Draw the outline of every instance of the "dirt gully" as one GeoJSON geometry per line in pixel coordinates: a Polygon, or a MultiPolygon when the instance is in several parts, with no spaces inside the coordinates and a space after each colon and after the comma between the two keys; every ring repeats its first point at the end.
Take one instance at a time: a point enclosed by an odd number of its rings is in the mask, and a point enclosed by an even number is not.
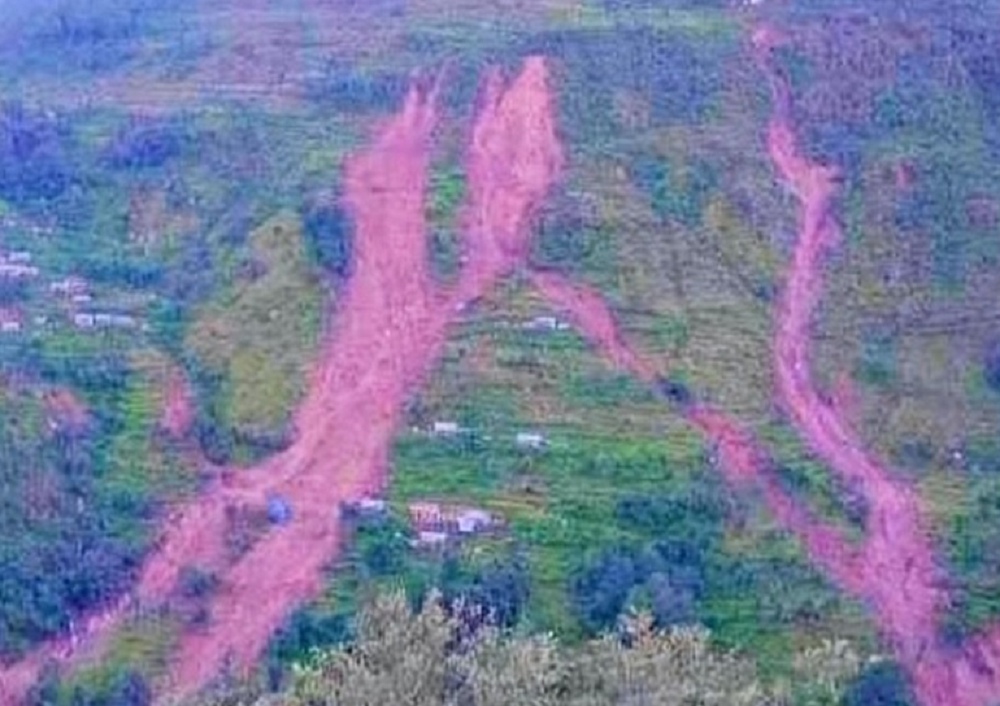
{"type": "MultiPolygon", "coordinates": [[[[399,112],[379,126],[370,145],[347,161],[344,177],[345,204],[355,223],[353,272],[336,309],[320,362],[310,377],[307,395],[295,416],[296,438],[291,447],[256,467],[230,473],[233,482],[218,484],[178,511],[142,571],[130,603],[150,605],[164,601],[175,587],[181,566],[193,565],[216,571],[221,583],[210,604],[211,621],[206,628],[184,632],[172,658],[170,673],[157,688],[160,703],[172,702],[206,684],[225,662],[238,668],[249,668],[290,609],[320,592],[322,569],[336,554],[342,534],[335,516],[341,502],[379,491],[385,483],[389,446],[408,392],[421,383],[441,351],[450,322],[522,262],[527,251],[531,215],[561,171],[563,156],[556,134],[546,63],[539,57],[529,57],[511,81],[492,69],[485,77],[466,153],[469,195],[462,211],[464,267],[453,289],[436,286],[429,271],[424,216],[428,160],[436,119],[437,84],[415,79],[399,112]],[[262,500],[267,492],[282,493],[294,509],[293,521],[270,532],[236,563],[228,565],[224,541],[225,508],[234,498],[262,500]]],[[[124,607],[102,613],[85,635],[62,636],[0,674],[0,704],[15,705],[46,661],[69,662],[103,640],[124,615],[124,607]]]]}
{"type": "MultiPolygon", "coordinates": [[[[867,451],[859,439],[815,385],[810,368],[810,325],[822,291],[824,254],[839,243],[842,233],[831,211],[840,176],[835,169],[809,161],[802,155],[791,121],[791,100],[788,84],[772,60],[771,50],[783,40],[779,30],[764,25],[753,33],[753,50],[772,90],[773,112],[767,130],[768,149],[778,177],[787,183],[799,204],[799,231],[774,315],[773,366],[778,400],[807,446],[835,473],[861,491],[869,507],[863,541],[853,544],[836,528],[819,520],[780,487],[772,471],[773,466],[746,429],[725,413],[687,400],[680,408],[716,449],[720,470],[734,486],[756,485],[777,520],[801,540],[812,561],[830,576],[837,585],[866,604],[888,644],[911,677],[917,697],[923,706],[989,706],[1000,700],[1000,626],[957,646],[944,645],[938,632],[939,620],[949,601],[941,568],[936,564],[923,508],[917,493],[867,451]]],[[[625,343],[615,329],[613,317],[598,294],[551,274],[536,274],[535,285],[572,317],[577,325],[611,362],[652,383],[660,381],[651,365],[625,343]]]]}

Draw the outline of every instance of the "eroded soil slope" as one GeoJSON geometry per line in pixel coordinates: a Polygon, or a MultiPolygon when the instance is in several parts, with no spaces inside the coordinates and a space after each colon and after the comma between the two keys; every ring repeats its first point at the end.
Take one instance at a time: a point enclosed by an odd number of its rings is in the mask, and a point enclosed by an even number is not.
{"type": "MultiPolygon", "coordinates": [[[[257,467],[223,474],[224,478],[172,518],[157,551],[149,558],[134,592],[135,601],[148,605],[163,601],[175,587],[181,566],[193,565],[216,571],[222,582],[211,600],[209,627],[183,634],[162,692],[165,700],[189,693],[210,679],[227,659],[240,668],[251,665],[276,627],[294,606],[319,592],[322,568],[334,555],[340,543],[339,506],[343,502],[382,489],[390,439],[399,421],[406,394],[427,373],[440,352],[449,322],[514,268],[527,250],[528,220],[561,168],[562,155],[556,136],[546,66],[541,58],[531,57],[508,84],[497,70],[487,75],[468,150],[469,196],[463,211],[466,263],[455,291],[440,290],[433,283],[428,266],[424,212],[428,154],[435,121],[436,85],[415,80],[400,111],[377,130],[372,145],[349,160],[345,175],[345,200],[356,227],[352,276],[339,303],[329,338],[296,419],[297,438],[290,448],[257,467]],[[226,506],[235,501],[262,502],[269,491],[288,497],[295,514],[291,523],[271,531],[233,565],[228,562],[224,539],[226,506]]],[[[67,661],[101,640],[122,616],[124,605],[91,620],[86,634],[56,640],[0,675],[3,706],[16,703],[45,660],[67,661]]]]}

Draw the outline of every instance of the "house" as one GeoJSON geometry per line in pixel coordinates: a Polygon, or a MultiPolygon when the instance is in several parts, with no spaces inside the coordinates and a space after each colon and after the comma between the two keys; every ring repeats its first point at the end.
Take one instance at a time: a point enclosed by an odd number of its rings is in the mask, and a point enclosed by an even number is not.
{"type": "Polygon", "coordinates": [[[432,429],[432,433],[436,436],[450,436],[457,435],[461,430],[460,426],[456,422],[448,421],[434,421],[432,429]]]}
{"type": "Polygon", "coordinates": [[[423,527],[442,524],[443,519],[442,508],[438,503],[419,502],[415,502],[410,504],[408,508],[411,522],[414,526],[423,527]]]}
{"type": "Polygon", "coordinates": [[[32,260],[32,254],[27,251],[14,251],[6,254],[6,262],[12,264],[30,264],[32,260]]]}
{"type": "Polygon", "coordinates": [[[535,331],[545,331],[564,330],[569,328],[569,324],[560,320],[553,316],[538,316],[521,325],[523,329],[535,331]]]}
{"type": "Polygon", "coordinates": [[[359,511],[370,514],[382,515],[387,512],[387,504],[385,500],[381,499],[365,497],[357,501],[356,505],[359,511]]]}
{"type": "Polygon", "coordinates": [[[126,315],[112,314],[110,317],[110,326],[118,328],[134,328],[136,324],[136,320],[132,316],[126,315]]]}
{"type": "Polygon", "coordinates": [[[496,524],[495,519],[488,511],[472,508],[461,511],[457,517],[457,525],[459,534],[472,534],[490,529],[496,524]]]}
{"type": "Polygon", "coordinates": [[[17,310],[9,308],[0,308],[0,333],[5,334],[19,333],[22,329],[22,319],[20,314],[17,310]]]}
{"type": "Polygon", "coordinates": [[[77,328],[82,328],[86,329],[99,328],[105,329],[110,328],[134,328],[137,323],[134,317],[104,312],[93,313],[85,312],[79,312],[73,315],[73,321],[77,328]]]}
{"type": "Polygon", "coordinates": [[[383,499],[368,497],[363,497],[359,499],[343,503],[341,507],[344,513],[356,517],[370,519],[385,517],[388,513],[389,508],[387,502],[383,499]]]}
{"type": "Polygon", "coordinates": [[[535,432],[518,432],[515,437],[515,444],[519,449],[530,450],[538,450],[544,448],[547,444],[547,440],[542,434],[535,432]]]}
{"type": "Polygon", "coordinates": [[[74,276],[70,276],[61,280],[50,283],[49,288],[51,293],[69,297],[85,294],[89,291],[89,284],[85,279],[74,276]]]}
{"type": "Polygon", "coordinates": [[[447,532],[427,530],[418,532],[416,539],[411,542],[411,546],[416,547],[430,548],[443,546],[448,542],[449,536],[447,532]]]}
{"type": "Polygon", "coordinates": [[[37,277],[40,272],[38,268],[34,266],[16,263],[11,263],[0,260],[0,277],[4,277],[14,279],[21,279],[37,277]]]}

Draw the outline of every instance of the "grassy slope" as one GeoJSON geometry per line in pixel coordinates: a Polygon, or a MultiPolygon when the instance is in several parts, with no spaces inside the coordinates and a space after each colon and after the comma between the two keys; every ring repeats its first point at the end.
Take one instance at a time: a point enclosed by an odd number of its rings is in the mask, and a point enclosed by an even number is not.
{"type": "Polygon", "coordinates": [[[316,348],[321,312],[321,291],[307,257],[299,223],[294,217],[286,215],[269,219],[250,235],[250,260],[242,267],[259,270],[252,274],[232,272],[230,286],[200,310],[188,333],[187,345],[207,367],[223,375],[223,418],[228,425],[244,433],[281,429],[301,392],[307,367],[316,348]]]}

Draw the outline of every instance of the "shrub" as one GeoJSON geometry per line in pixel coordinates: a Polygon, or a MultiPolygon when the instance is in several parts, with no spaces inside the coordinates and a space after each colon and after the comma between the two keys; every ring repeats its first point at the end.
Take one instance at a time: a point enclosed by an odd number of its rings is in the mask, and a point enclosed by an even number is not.
{"type": "Polygon", "coordinates": [[[842,702],[843,706],[913,706],[914,702],[911,690],[906,677],[897,664],[890,662],[880,662],[863,671],[846,690],[842,702]]]}
{"type": "Polygon", "coordinates": [[[304,227],[304,233],[313,257],[323,269],[339,278],[346,278],[350,272],[352,260],[352,227],[348,216],[344,210],[337,206],[323,205],[309,208],[302,215],[304,227]]]}
{"type": "Polygon", "coordinates": [[[217,579],[214,574],[194,566],[186,565],[181,568],[178,579],[178,592],[182,598],[198,599],[207,597],[212,593],[217,585],[217,579]]]}

